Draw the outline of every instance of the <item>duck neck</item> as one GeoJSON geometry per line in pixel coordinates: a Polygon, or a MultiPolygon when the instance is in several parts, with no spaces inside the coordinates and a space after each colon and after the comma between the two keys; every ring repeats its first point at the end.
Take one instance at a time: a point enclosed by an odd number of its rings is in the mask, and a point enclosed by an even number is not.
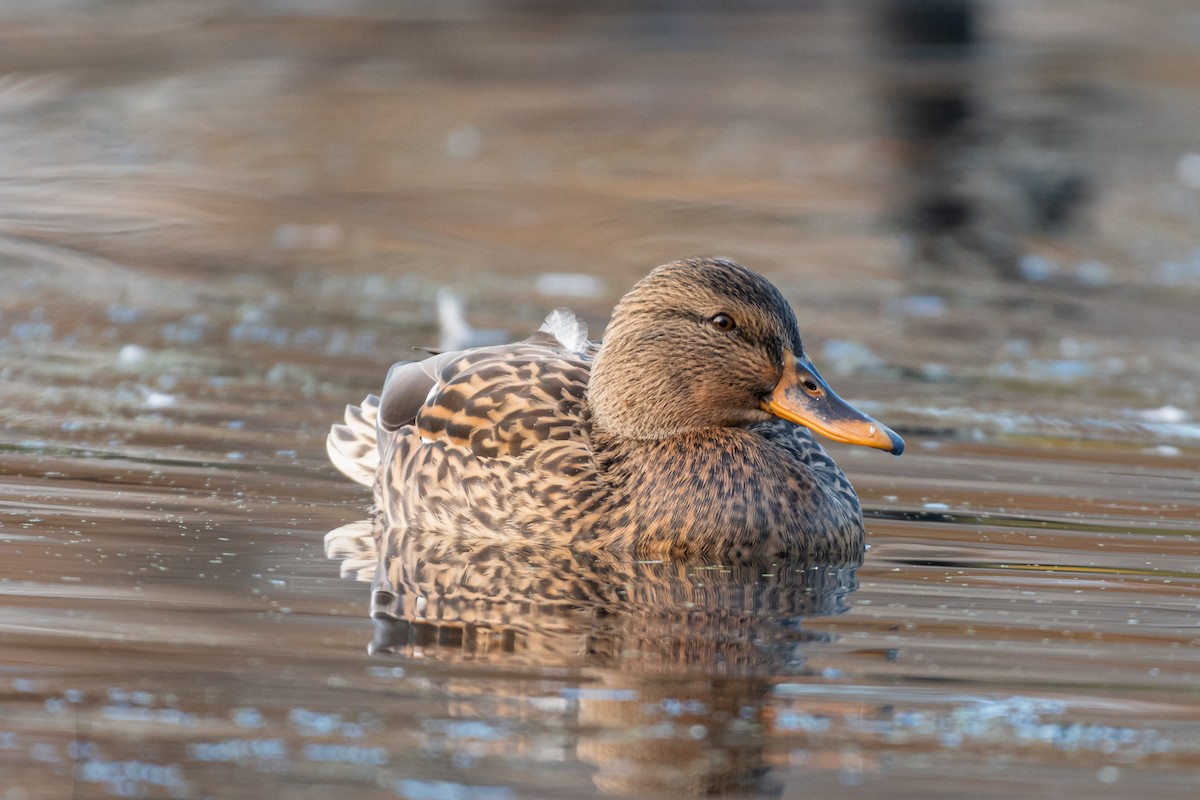
{"type": "Polygon", "coordinates": [[[620,518],[645,521],[634,533],[621,535],[639,551],[678,555],[711,555],[749,558],[782,555],[862,554],[862,514],[850,484],[826,455],[823,463],[808,463],[752,428],[706,428],[652,441],[626,439],[595,428],[592,439],[597,469],[617,497],[614,530],[621,530],[620,518]]]}
{"type": "Polygon", "coordinates": [[[680,387],[670,385],[670,375],[641,366],[635,369],[626,364],[609,370],[606,365],[618,360],[617,357],[604,358],[604,348],[593,366],[587,389],[587,401],[591,414],[593,426],[614,440],[657,441],[667,439],[679,433],[688,423],[686,412],[680,399],[680,387]]]}
{"type": "MultiPolygon", "coordinates": [[[[767,416],[752,399],[756,394],[728,376],[705,369],[693,369],[662,356],[662,351],[675,352],[686,344],[647,347],[643,337],[630,335],[624,322],[614,320],[591,367],[586,394],[594,426],[616,437],[640,441],[660,441],[711,428],[742,425],[761,420],[767,416]]],[[[774,385],[777,375],[764,378],[764,392],[774,385]]]]}

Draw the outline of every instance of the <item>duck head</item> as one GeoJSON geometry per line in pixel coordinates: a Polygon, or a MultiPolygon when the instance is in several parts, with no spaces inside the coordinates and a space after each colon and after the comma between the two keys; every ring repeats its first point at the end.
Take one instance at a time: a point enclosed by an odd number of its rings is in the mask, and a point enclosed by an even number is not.
{"type": "Polygon", "coordinates": [[[890,429],[844,402],[832,391],[805,354],[794,313],[779,291],[766,279],[733,262],[717,259],[691,259],[660,266],[638,283],[617,304],[591,371],[588,394],[594,426],[610,435],[641,440],[662,439],[705,428],[744,426],[778,417],[809,428],[834,440],[878,448],[898,455],[904,450],[903,440],[890,429]]]}

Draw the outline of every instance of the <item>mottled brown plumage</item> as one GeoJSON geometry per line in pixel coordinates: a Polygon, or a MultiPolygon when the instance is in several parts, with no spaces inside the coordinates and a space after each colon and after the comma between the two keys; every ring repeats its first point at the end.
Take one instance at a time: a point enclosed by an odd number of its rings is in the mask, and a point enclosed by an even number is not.
{"type": "Polygon", "coordinates": [[[810,433],[810,427],[837,439],[900,452],[904,445],[896,434],[837,399],[805,356],[793,311],[773,285],[745,268],[724,260],[696,259],[664,265],[639,282],[616,306],[601,347],[589,344],[581,325],[568,313],[556,312],[536,335],[521,343],[449,353],[393,367],[381,396],[347,409],[347,424],[334,426],[329,438],[330,458],[349,476],[372,487],[389,529],[440,530],[467,548],[497,541],[607,549],[658,555],[706,554],[730,558],[783,554],[827,555],[860,552],[863,544],[862,512],[852,486],[810,433]]]}

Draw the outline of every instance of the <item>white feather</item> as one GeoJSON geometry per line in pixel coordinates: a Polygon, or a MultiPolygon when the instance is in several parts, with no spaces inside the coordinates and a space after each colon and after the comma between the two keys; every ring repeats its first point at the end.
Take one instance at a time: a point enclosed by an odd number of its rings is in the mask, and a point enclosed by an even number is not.
{"type": "Polygon", "coordinates": [[[364,486],[373,486],[380,460],[376,442],[377,437],[376,426],[379,398],[370,394],[360,406],[347,405],[345,412],[345,424],[333,424],[327,439],[327,454],[336,468],[348,477],[364,486]]]}
{"type": "Polygon", "coordinates": [[[564,307],[553,310],[545,319],[539,330],[550,334],[555,337],[564,348],[574,353],[584,353],[589,349],[588,332],[586,323],[579,319],[570,309],[564,307]]]}

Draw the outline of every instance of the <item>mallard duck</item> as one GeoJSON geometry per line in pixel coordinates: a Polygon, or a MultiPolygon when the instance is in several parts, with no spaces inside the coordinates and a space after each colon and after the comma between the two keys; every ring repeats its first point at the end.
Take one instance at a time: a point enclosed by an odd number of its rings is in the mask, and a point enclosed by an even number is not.
{"type": "Polygon", "coordinates": [[[678,261],[656,268],[619,301],[600,345],[587,341],[586,327],[566,309],[553,312],[539,331],[520,343],[444,353],[391,367],[380,395],[346,409],[346,425],[333,425],[326,445],[332,462],[348,476],[372,488],[387,531],[440,530],[466,548],[489,543],[605,549],[646,556],[768,557],[777,554],[828,555],[863,551],[862,509],[850,482],[811,434],[815,431],[834,440],[901,453],[905,444],[895,432],[844,402],[828,386],[805,353],[794,313],[779,291],[763,277],[731,261],[707,258],[678,261]]]}

